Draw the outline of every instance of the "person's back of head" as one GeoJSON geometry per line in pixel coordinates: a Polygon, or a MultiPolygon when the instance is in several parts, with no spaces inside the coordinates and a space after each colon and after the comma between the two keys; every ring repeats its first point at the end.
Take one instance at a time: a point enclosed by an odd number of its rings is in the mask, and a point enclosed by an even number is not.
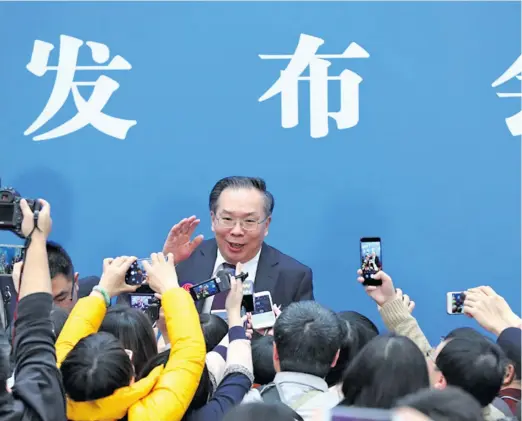
{"type": "Polygon", "coordinates": [[[274,341],[275,345],[274,360],[274,368],[278,371],[303,373],[325,378],[336,359],[341,345],[341,331],[337,314],[314,301],[302,301],[290,304],[278,317],[274,326],[274,341]]]}
{"type": "Polygon", "coordinates": [[[270,335],[258,337],[251,342],[252,352],[252,356],[254,376],[254,383],[261,385],[265,385],[272,382],[276,374],[273,361],[273,350],[274,338],[270,335]]]}
{"type": "Polygon", "coordinates": [[[456,338],[472,339],[484,339],[488,340],[488,338],[475,329],[470,327],[460,327],[455,329],[454,329],[447,334],[444,338],[444,340],[448,340],[456,338]]]}
{"type": "Polygon", "coordinates": [[[80,340],[76,346],[67,355],[60,368],[66,393],[73,401],[90,401],[112,395],[117,389],[129,385],[132,380],[134,373],[133,367],[129,357],[119,340],[109,333],[100,332],[88,336],[80,340]]]}
{"type": "Polygon", "coordinates": [[[409,394],[430,386],[429,375],[426,360],[423,354],[413,341],[406,337],[390,334],[376,337],[369,342],[350,363],[343,377],[343,383],[342,390],[345,398],[341,405],[346,406],[352,406],[388,409],[392,407],[396,400],[409,394]]]}
{"type": "Polygon", "coordinates": [[[228,325],[223,319],[216,315],[204,313],[200,315],[200,323],[203,333],[205,341],[207,353],[211,351],[220,343],[224,336],[228,334],[228,325]]]}
{"type": "Polygon", "coordinates": [[[443,375],[438,384],[445,384],[459,387],[469,393],[484,407],[492,402],[501,388],[504,372],[505,357],[498,346],[485,338],[456,337],[440,345],[441,348],[435,360],[436,369],[440,371],[443,375]]]}
{"type": "Polygon", "coordinates": [[[522,332],[520,328],[508,328],[498,337],[497,344],[502,350],[506,358],[505,370],[505,374],[503,382],[503,387],[508,387],[516,381],[518,382],[522,379],[521,374],[521,354],[522,332]]]}
{"type": "Polygon", "coordinates": [[[477,400],[468,393],[457,387],[453,387],[449,386],[443,390],[431,389],[424,389],[400,399],[395,405],[396,408],[411,408],[416,410],[429,417],[434,421],[480,421],[482,418],[482,409],[477,400]]]}
{"type": "Polygon", "coordinates": [[[275,421],[294,421],[294,413],[290,408],[282,404],[249,403],[237,406],[227,413],[223,419],[223,421],[268,421],[266,420],[275,421]]]}
{"type": "Polygon", "coordinates": [[[145,363],[157,354],[157,344],[153,328],[149,319],[143,312],[125,305],[117,305],[109,308],[100,328],[100,332],[106,332],[110,333],[120,340],[124,348],[132,351],[132,361],[134,365],[136,374],[141,372],[145,363]]]}
{"type": "Polygon", "coordinates": [[[330,387],[341,382],[343,373],[348,365],[364,346],[371,340],[380,333],[374,323],[362,314],[352,311],[346,311],[337,313],[341,323],[342,341],[339,356],[337,363],[330,371],[326,379],[327,382],[330,387]]]}

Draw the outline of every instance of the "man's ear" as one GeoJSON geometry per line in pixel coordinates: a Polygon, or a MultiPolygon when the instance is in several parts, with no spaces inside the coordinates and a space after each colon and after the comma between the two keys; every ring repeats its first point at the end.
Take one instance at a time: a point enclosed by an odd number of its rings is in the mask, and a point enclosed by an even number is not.
{"type": "Polygon", "coordinates": [[[515,368],[513,364],[509,363],[508,363],[506,367],[504,376],[503,381],[503,386],[506,386],[513,382],[513,381],[515,377],[515,368]]]}
{"type": "Polygon", "coordinates": [[[447,382],[443,374],[439,372],[439,377],[437,381],[433,387],[435,388],[433,389],[444,390],[447,386],[447,382]]]}
{"type": "Polygon", "coordinates": [[[212,232],[215,232],[215,216],[214,212],[211,211],[210,213],[211,221],[211,228],[212,232]]]}
{"type": "Polygon", "coordinates": [[[78,292],[79,288],[79,284],[78,279],[79,281],[79,272],[75,272],[74,277],[75,288],[75,292],[78,292]]]}

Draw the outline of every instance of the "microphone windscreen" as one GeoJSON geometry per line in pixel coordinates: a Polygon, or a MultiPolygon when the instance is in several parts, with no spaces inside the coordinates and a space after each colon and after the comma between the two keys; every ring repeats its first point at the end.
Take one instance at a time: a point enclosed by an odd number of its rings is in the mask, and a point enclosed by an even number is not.
{"type": "Polygon", "coordinates": [[[254,285],[252,280],[245,280],[243,283],[243,295],[253,295],[254,293],[254,285]]]}
{"type": "Polygon", "coordinates": [[[225,270],[220,270],[217,272],[215,277],[219,279],[222,283],[229,284],[230,284],[230,274],[225,270]]]}

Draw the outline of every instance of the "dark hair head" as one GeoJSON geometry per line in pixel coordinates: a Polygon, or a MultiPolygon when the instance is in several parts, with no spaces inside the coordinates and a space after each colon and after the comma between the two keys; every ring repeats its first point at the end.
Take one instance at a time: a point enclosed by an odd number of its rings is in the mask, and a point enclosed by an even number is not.
{"type": "Polygon", "coordinates": [[[375,337],[354,357],[344,374],[342,390],[346,400],[342,401],[342,406],[352,406],[387,409],[391,408],[396,400],[430,385],[427,365],[425,357],[415,343],[406,337],[389,334],[375,337]]]}
{"type": "Polygon", "coordinates": [[[268,420],[273,421],[294,421],[293,411],[287,406],[283,404],[252,403],[251,403],[250,403],[237,406],[227,413],[223,419],[223,421],[264,421],[268,420]]]}
{"type": "Polygon", "coordinates": [[[206,345],[207,353],[213,350],[221,341],[228,333],[228,325],[223,319],[218,316],[214,314],[200,314],[200,323],[203,333],[206,345]]]}
{"type": "Polygon", "coordinates": [[[372,339],[380,333],[374,323],[366,317],[357,312],[351,311],[346,311],[337,314],[340,320],[342,331],[342,343],[337,363],[330,371],[326,379],[327,382],[330,387],[341,382],[343,373],[348,365],[364,346],[372,339]]]}
{"type": "Polygon", "coordinates": [[[491,403],[499,391],[504,377],[504,355],[498,346],[485,338],[457,337],[448,341],[438,354],[436,358],[435,364],[445,377],[447,384],[459,387],[469,393],[484,407],[491,403]]]}
{"type": "Polygon", "coordinates": [[[56,242],[48,241],[46,245],[51,280],[58,275],[63,275],[67,280],[72,282],[74,279],[74,267],[71,259],[69,255],[63,247],[56,242]]]}
{"type": "Polygon", "coordinates": [[[274,338],[270,335],[265,336],[261,336],[255,339],[253,339],[251,344],[254,376],[254,383],[265,385],[273,381],[276,374],[273,362],[273,348],[274,338]]]}
{"type": "Polygon", "coordinates": [[[50,316],[53,327],[53,331],[56,338],[58,338],[68,318],[69,314],[67,311],[53,304],[50,316]]]}
{"type": "Polygon", "coordinates": [[[397,408],[411,408],[416,410],[427,416],[433,421],[478,421],[483,419],[482,413],[482,409],[476,399],[466,392],[459,388],[448,386],[444,390],[430,389],[424,389],[400,399],[395,406],[397,408]]]}
{"type": "MultiPolygon", "coordinates": [[[[184,419],[193,411],[202,407],[207,403],[212,391],[212,386],[208,370],[206,364],[205,364],[199,384],[191,403],[186,411],[184,419]]],[[[138,380],[147,377],[156,367],[165,365],[169,359],[170,353],[170,349],[168,349],[159,353],[148,361],[146,363],[138,376],[138,380]]]]}
{"type": "Polygon", "coordinates": [[[6,392],[6,384],[11,374],[11,361],[10,357],[11,349],[7,331],[0,331],[0,397],[6,392]]]}
{"type": "Polygon", "coordinates": [[[265,204],[264,208],[266,217],[270,216],[273,212],[274,206],[274,199],[271,193],[266,188],[266,184],[264,180],[256,177],[236,176],[229,176],[231,177],[226,177],[218,181],[214,186],[209,196],[209,207],[211,212],[216,213],[219,198],[222,192],[227,188],[236,189],[256,189],[265,196],[265,204]]]}
{"type": "Polygon", "coordinates": [[[123,305],[117,305],[109,308],[100,328],[100,331],[109,332],[119,339],[125,349],[131,350],[133,354],[132,359],[136,373],[141,372],[145,363],[151,358],[157,355],[157,344],[153,328],[150,321],[144,313],[136,309],[123,305]]]}
{"type": "Polygon", "coordinates": [[[274,340],[278,354],[281,371],[287,371],[310,374],[323,378],[327,375],[341,345],[341,330],[338,317],[334,312],[313,301],[302,301],[290,304],[277,319],[274,328],[274,340]]]}
{"type": "Polygon", "coordinates": [[[454,329],[443,339],[446,340],[457,338],[483,339],[488,339],[478,331],[476,329],[469,327],[462,327],[454,329]]]}
{"type": "Polygon", "coordinates": [[[95,400],[112,395],[117,389],[129,385],[132,379],[134,371],[130,360],[119,340],[109,333],[101,332],[87,336],[80,340],[76,346],[69,353],[63,362],[60,368],[66,393],[71,399],[78,402],[95,400]]]}
{"type": "Polygon", "coordinates": [[[509,364],[513,365],[516,379],[519,380],[521,379],[521,339],[522,333],[521,329],[512,327],[504,330],[497,340],[497,345],[501,348],[504,353],[506,357],[506,366],[509,364]]]}

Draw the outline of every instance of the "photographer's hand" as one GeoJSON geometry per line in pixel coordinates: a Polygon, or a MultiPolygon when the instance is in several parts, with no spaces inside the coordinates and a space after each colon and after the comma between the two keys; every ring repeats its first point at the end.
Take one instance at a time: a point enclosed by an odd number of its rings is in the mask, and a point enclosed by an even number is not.
{"type": "Polygon", "coordinates": [[[46,249],[46,241],[52,227],[51,211],[49,203],[44,200],[40,199],[41,208],[38,212],[36,227],[35,226],[34,214],[24,198],[20,203],[20,207],[23,214],[22,233],[26,238],[31,234],[31,239],[29,247],[26,251],[23,278],[19,284],[19,300],[30,294],[40,292],[52,293],[52,289],[46,249]]]}
{"type": "MultiPolygon", "coordinates": [[[[242,282],[234,277],[231,277],[231,288],[229,292],[225,303],[225,307],[227,311],[227,315],[229,327],[238,326],[243,326],[243,321],[241,315],[241,309],[243,297],[243,286],[242,282]]],[[[242,272],[242,266],[239,262],[236,268],[236,273],[238,274],[242,272]]]]}
{"type": "Polygon", "coordinates": [[[151,253],[151,263],[144,261],[143,266],[147,273],[147,281],[150,287],[156,292],[163,295],[168,289],[179,287],[178,279],[174,264],[174,257],[170,252],[165,260],[163,253],[151,253]]]}
{"type": "MultiPolygon", "coordinates": [[[[125,283],[125,275],[129,268],[138,259],[135,257],[122,256],[115,259],[109,258],[103,260],[103,273],[99,283],[100,287],[104,288],[111,298],[119,295],[123,293],[127,293],[134,292],[140,285],[129,285],[125,283]]],[[[95,291],[90,294],[101,295],[101,293],[95,291]]]]}

